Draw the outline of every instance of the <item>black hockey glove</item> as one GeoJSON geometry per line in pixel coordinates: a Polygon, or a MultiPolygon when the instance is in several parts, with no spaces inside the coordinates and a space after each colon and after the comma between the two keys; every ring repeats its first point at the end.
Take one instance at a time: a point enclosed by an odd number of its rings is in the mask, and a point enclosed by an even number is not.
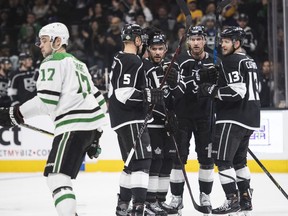
{"type": "Polygon", "coordinates": [[[170,134],[176,134],[178,130],[178,121],[175,113],[173,112],[175,111],[168,111],[167,114],[165,122],[165,127],[166,131],[170,134]]]}
{"type": "Polygon", "coordinates": [[[0,125],[4,127],[13,127],[20,124],[24,123],[24,120],[22,114],[20,113],[19,106],[15,106],[13,107],[6,108],[2,107],[0,109],[0,125]]]}
{"type": "Polygon", "coordinates": [[[219,67],[211,66],[208,68],[202,68],[196,72],[195,73],[195,80],[198,85],[204,83],[213,83],[213,84],[217,82],[219,75],[219,67]]]}
{"type": "Polygon", "coordinates": [[[153,104],[162,105],[164,101],[164,92],[160,89],[156,88],[152,89],[146,88],[144,90],[143,96],[144,94],[144,101],[150,103],[148,104],[153,104]]]}
{"type": "MultiPolygon", "coordinates": [[[[175,88],[178,84],[179,80],[179,75],[178,71],[174,68],[171,68],[171,69],[168,74],[167,77],[166,81],[167,83],[171,88],[175,88]]],[[[164,69],[165,74],[166,74],[168,67],[167,67],[165,71],[164,69]]]]}
{"type": "Polygon", "coordinates": [[[88,155],[90,159],[97,158],[98,158],[101,153],[101,148],[99,144],[99,140],[103,132],[104,131],[99,131],[97,128],[96,130],[95,133],[96,131],[95,137],[92,143],[89,147],[87,151],[87,155],[88,155]]]}
{"type": "Polygon", "coordinates": [[[199,84],[198,95],[200,97],[208,97],[215,98],[218,92],[218,86],[217,88],[216,84],[204,83],[200,85],[199,84]]]}

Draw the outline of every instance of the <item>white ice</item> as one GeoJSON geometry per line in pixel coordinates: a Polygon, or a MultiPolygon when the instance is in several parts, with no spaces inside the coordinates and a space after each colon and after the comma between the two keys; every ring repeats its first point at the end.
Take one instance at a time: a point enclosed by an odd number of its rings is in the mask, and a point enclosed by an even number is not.
{"type": "MultiPolygon", "coordinates": [[[[40,173],[0,173],[0,216],[58,216],[54,208],[51,195],[46,184],[46,178],[40,173]]],[[[100,172],[90,173],[80,172],[76,180],[72,180],[77,199],[77,207],[79,216],[111,216],[115,215],[115,209],[118,190],[119,173],[104,173],[100,172]]],[[[253,216],[288,216],[288,201],[280,191],[263,172],[262,174],[252,174],[252,179],[251,184],[254,189],[253,199],[254,211],[250,214],[253,216]]],[[[216,173],[212,194],[211,196],[213,207],[217,207],[223,203],[224,199],[224,194],[218,179],[218,175],[216,173]]],[[[187,188],[185,186],[183,216],[192,216],[203,215],[194,210],[187,188]]],[[[197,173],[188,173],[189,182],[192,188],[192,193],[198,203],[198,192],[197,173]]],[[[283,189],[288,192],[288,174],[278,174],[272,173],[272,175],[283,189]]],[[[170,200],[170,194],[166,199],[170,200]]]]}

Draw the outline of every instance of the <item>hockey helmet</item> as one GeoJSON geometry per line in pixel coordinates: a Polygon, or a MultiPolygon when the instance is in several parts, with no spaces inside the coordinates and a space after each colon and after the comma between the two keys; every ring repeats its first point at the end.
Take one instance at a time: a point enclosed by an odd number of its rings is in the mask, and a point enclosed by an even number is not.
{"type": "Polygon", "coordinates": [[[33,58],[32,57],[29,53],[20,53],[19,56],[19,61],[22,61],[29,58],[33,58]]]}
{"type": "Polygon", "coordinates": [[[187,37],[194,36],[202,36],[206,37],[207,35],[205,31],[205,30],[204,26],[200,26],[201,25],[197,26],[190,26],[187,33],[187,37]]]}
{"type": "Polygon", "coordinates": [[[233,41],[239,40],[241,45],[243,44],[244,40],[246,35],[244,30],[240,27],[232,26],[230,26],[226,28],[221,32],[221,35],[220,33],[221,38],[229,38],[233,41]]]}
{"type": "Polygon", "coordinates": [[[58,22],[54,22],[46,25],[40,29],[39,34],[39,38],[41,38],[43,36],[48,36],[50,37],[50,41],[53,41],[56,37],[60,37],[62,41],[62,45],[68,45],[69,33],[68,28],[62,23],[58,22]]]}
{"type": "Polygon", "coordinates": [[[143,31],[141,27],[137,24],[127,24],[122,28],[122,32],[121,35],[122,41],[134,41],[137,36],[141,37],[142,38],[141,36],[143,35],[143,31]]]}
{"type": "Polygon", "coordinates": [[[148,46],[150,46],[156,44],[165,44],[165,46],[167,42],[166,37],[163,33],[159,32],[157,32],[155,33],[149,37],[148,42],[148,46]]]}

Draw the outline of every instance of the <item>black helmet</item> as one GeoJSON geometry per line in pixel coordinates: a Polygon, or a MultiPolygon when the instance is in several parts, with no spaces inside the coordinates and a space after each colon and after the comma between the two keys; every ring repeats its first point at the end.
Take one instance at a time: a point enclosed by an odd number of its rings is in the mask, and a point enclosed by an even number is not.
{"type": "Polygon", "coordinates": [[[157,32],[155,33],[149,37],[147,44],[148,42],[148,46],[150,46],[156,44],[165,44],[165,46],[167,42],[166,37],[163,33],[159,32],[157,32]]]}
{"type": "Polygon", "coordinates": [[[205,31],[205,30],[204,26],[190,26],[187,33],[187,37],[194,36],[202,36],[206,37],[207,35],[205,31]]]}
{"type": "Polygon", "coordinates": [[[229,38],[233,41],[234,40],[239,40],[241,44],[242,45],[244,41],[246,35],[244,30],[240,27],[232,26],[230,26],[226,28],[221,32],[221,35],[220,33],[221,38],[229,38]]]}
{"type": "Polygon", "coordinates": [[[123,27],[121,35],[122,41],[134,41],[136,37],[137,36],[141,37],[143,33],[143,31],[141,27],[137,24],[127,24],[123,27]]]}
{"type": "Polygon", "coordinates": [[[19,61],[22,61],[28,58],[32,58],[32,56],[28,53],[20,53],[19,56],[19,61]]]}

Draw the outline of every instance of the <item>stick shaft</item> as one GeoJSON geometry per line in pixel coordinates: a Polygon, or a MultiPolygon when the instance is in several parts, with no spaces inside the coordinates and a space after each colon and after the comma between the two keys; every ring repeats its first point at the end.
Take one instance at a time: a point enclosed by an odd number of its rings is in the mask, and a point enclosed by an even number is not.
{"type": "Polygon", "coordinates": [[[20,126],[33,130],[39,132],[50,136],[54,136],[54,134],[48,131],[38,128],[28,124],[23,123],[21,124],[20,125],[20,126]]]}
{"type": "Polygon", "coordinates": [[[249,153],[261,168],[270,179],[275,185],[282,193],[285,197],[287,199],[288,199],[288,195],[275,179],[273,177],[270,173],[261,162],[252,151],[248,148],[248,151],[249,153]]]}

